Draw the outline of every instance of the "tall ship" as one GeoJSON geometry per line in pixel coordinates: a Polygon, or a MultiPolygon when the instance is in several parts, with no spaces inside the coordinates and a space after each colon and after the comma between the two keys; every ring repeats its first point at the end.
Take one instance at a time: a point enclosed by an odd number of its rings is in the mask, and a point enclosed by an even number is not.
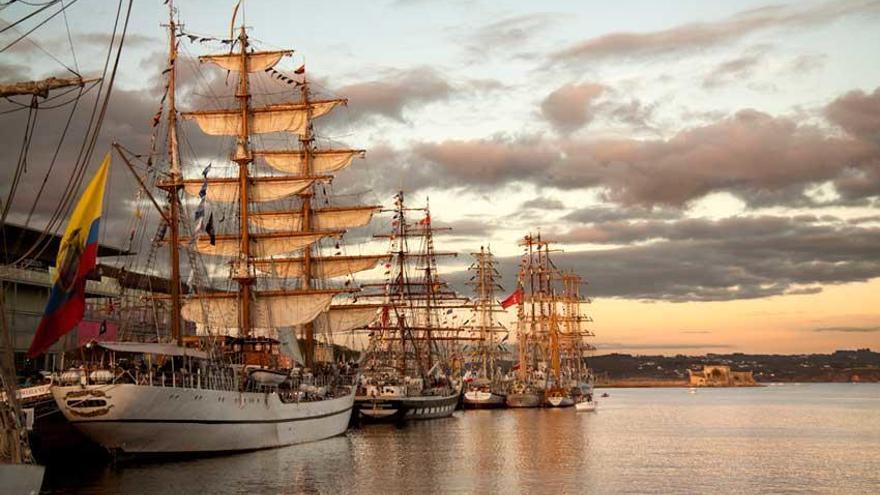
{"type": "Polygon", "coordinates": [[[463,406],[467,408],[496,408],[505,406],[509,382],[500,367],[504,352],[502,346],[510,334],[497,318],[498,314],[504,312],[496,298],[497,291],[504,290],[499,282],[500,274],[497,269],[497,263],[490,249],[481,246],[480,251],[472,254],[474,261],[468,269],[472,275],[467,284],[473,287],[475,295],[472,302],[471,318],[464,324],[471,336],[479,339],[467,347],[464,381],[463,406]]]}
{"type": "Polygon", "coordinates": [[[385,283],[363,285],[376,290],[358,295],[381,303],[381,315],[378,321],[367,328],[369,343],[362,360],[356,404],[360,419],[368,421],[396,421],[432,419],[450,416],[458,406],[461,392],[461,370],[460,341],[465,338],[455,310],[469,307],[466,299],[459,296],[438,275],[437,257],[456,255],[449,252],[439,252],[434,249],[434,228],[429,207],[406,207],[405,194],[401,191],[395,197],[390,233],[376,235],[389,241],[389,260],[386,264],[385,283]]]}
{"type": "MultiPolygon", "coordinates": [[[[369,324],[378,314],[376,307],[354,305],[352,273],[375,267],[384,255],[345,256],[340,241],[345,230],[369,224],[377,206],[334,206],[330,181],[365,151],[354,149],[319,149],[313,122],[347,100],[314,98],[304,65],[287,73],[276,67],[291,50],[261,50],[253,44],[243,23],[232,39],[201,38],[225,47],[224,53],[199,57],[199,62],[223,69],[230,95],[211,95],[219,108],[178,113],[175,90],[182,58],[178,57],[178,44],[197,37],[180,31],[171,6],[168,26],[169,44],[166,91],[154,122],[153,151],[137,155],[117,145],[116,150],[141,186],[137,200],[156,209],[160,221],[145,256],[146,269],[169,273],[165,294],[140,297],[147,309],[168,313],[152,340],[100,342],[83,351],[90,359],[62,373],[52,392],[64,416],[88,437],[114,453],[140,455],[245,451],[309,442],[340,435],[347,429],[355,400],[354,378],[335,362],[332,334],[369,324]],[[217,144],[229,150],[228,161],[214,166],[183,158],[182,151],[192,149],[193,140],[180,133],[178,117],[194,121],[205,135],[224,137],[217,144]],[[285,101],[259,104],[255,86],[285,101]]],[[[131,236],[143,235],[148,215],[138,208],[131,236]]]]}
{"type": "Polygon", "coordinates": [[[507,397],[508,407],[566,407],[592,400],[593,373],[586,363],[587,354],[594,348],[585,340],[594,334],[584,325],[592,320],[582,312],[582,306],[590,301],[581,294],[582,278],[576,274],[559,269],[552,260],[550,243],[539,234],[525,236],[520,244],[524,249],[519,271],[516,291],[504,302],[517,305],[518,358],[515,367],[515,377],[507,397]]]}

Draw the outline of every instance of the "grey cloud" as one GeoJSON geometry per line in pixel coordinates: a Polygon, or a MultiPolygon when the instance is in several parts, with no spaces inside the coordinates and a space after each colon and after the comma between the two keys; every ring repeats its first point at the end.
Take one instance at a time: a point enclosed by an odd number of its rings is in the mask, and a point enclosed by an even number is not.
{"type": "Polygon", "coordinates": [[[602,85],[590,83],[582,84],[567,84],[553,91],[541,103],[541,113],[559,132],[568,133],[576,130],[587,124],[593,119],[594,115],[590,110],[591,103],[607,89],[602,85]]]}
{"type": "Polygon", "coordinates": [[[564,209],[565,205],[560,200],[551,198],[538,197],[526,201],[521,204],[520,209],[532,209],[553,210],[564,209]]]}
{"type": "MultiPolygon", "coordinates": [[[[668,235],[672,238],[634,246],[610,247],[606,249],[559,253],[554,258],[556,266],[582,274],[589,283],[587,291],[589,296],[678,302],[695,301],[718,301],[761,298],[779,295],[813,294],[830,285],[865,281],[880,276],[880,255],[876,248],[880,240],[880,228],[858,228],[842,222],[827,225],[818,223],[815,217],[763,217],[716,222],[704,221],[699,226],[688,220],[678,233],[668,235]]],[[[520,257],[499,258],[504,280],[514,280],[520,257]]],[[[626,235],[620,241],[633,237],[626,235]]]]}
{"type": "Polygon", "coordinates": [[[560,16],[556,14],[546,13],[531,13],[524,15],[504,18],[481,27],[470,35],[467,47],[470,54],[483,57],[487,54],[507,48],[516,48],[517,53],[522,46],[536,35],[550,27],[555,22],[559,20],[560,16]]]}
{"type": "Polygon", "coordinates": [[[759,31],[780,28],[795,28],[828,23],[843,17],[858,14],[874,16],[880,9],[880,2],[873,0],[828,2],[804,8],[798,5],[772,6],[745,11],[715,22],[693,23],[657,31],[639,33],[631,32],[612,33],[584,40],[550,54],[549,59],[551,63],[571,64],[613,57],[633,57],[663,55],[695,51],[730,43],[759,31]]]}
{"type": "Polygon", "coordinates": [[[824,333],[826,332],[839,333],[873,333],[880,332],[880,326],[864,327],[842,326],[837,327],[828,327],[816,328],[811,331],[815,332],[824,333]]]}
{"type": "Polygon", "coordinates": [[[667,220],[680,218],[682,214],[680,210],[656,207],[650,208],[634,206],[628,207],[615,205],[611,206],[595,206],[583,208],[573,211],[562,218],[566,220],[583,223],[601,223],[635,219],[644,219],[667,220]]]}
{"type": "Polygon", "coordinates": [[[399,121],[404,121],[404,111],[410,107],[447,99],[453,90],[453,86],[435,70],[427,67],[422,67],[409,70],[395,70],[388,72],[386,76],[372,81],[360,82],[338,88],[337,92],[349,99],[349,110],[355,117],[360,116],[379,115],[399,121]]]}
{"type": "Polygon", "coordinates": [[[690,343],[634,343],[630,344],[622,343],[605,343],[599,342],[595,344],[598,350],[638,350],[642,349],[649,350],[664,350],[687,349],[722,349],[733,348],[734,346],[728,344],[714,343],[700,343],[696,344],[690,343]]]}
{"type": "Polygon", "coordinates": [[[703,79],[703,88],[712,88],[735,82],[741,83],[752,75],[755,68],[759,65],[763,58],[761,54],[748,54],[723,62],[716,67],[703,79]]]}
{"type": "Polygon", "coordinates": [[[824,54],[811,54],[807,55],[801,55],[792,60],[789,66],[789,70],[797,73],[804,74],[821,69],[825,64],[828,58],[828,56],[824,54]]]}

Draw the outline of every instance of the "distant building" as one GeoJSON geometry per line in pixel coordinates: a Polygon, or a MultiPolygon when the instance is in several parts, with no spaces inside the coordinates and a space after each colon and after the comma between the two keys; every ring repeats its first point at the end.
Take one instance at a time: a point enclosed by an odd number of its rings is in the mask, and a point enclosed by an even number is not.
{"type": "MultiPolygon", "coordinates": [[[[0,226],[3,248],[0,252],[0,283],[5,304],[6,320],[15,355],[16,370],[26,374],[41,369],[57,369],[61,364],[58,358],[58,352],[77,348],[88,340],[115,340],[117,336],[135,340],[155,339],[158,320],[162,327],[167,316],[161,303],[139,309],[130,303],[152,292],[167,293],[169,286],[167,279],[134,273],[99,263],[86,285],[86,312],[84,320],[68,337],[63,338],[35,362],[24,358],[45,309],[52,283],[56,255],[60,241],[58,236],[44,236],[41,231],[10,224],[0,226]],[[119,311],[124,305],[126,315],[122,316],[119,311]]],[[[125,256],[132,253],[101,244],[98,253],[99,257],[125,256]]]]}
{"type": "Polygon", "coordinates": [[[697,387],[720,387],[751,386],[756,384],[751,371],[731,371],[730,366],[722,365],[704,365],[702,370],[697,371],[689,369],[689,385],[697,387]]]}

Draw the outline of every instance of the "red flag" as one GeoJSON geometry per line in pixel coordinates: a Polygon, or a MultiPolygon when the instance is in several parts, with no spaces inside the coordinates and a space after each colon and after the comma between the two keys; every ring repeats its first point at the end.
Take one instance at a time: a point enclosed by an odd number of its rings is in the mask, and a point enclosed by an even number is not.
{"type": "Polygon", "coordinates": [[[426,225],[430,223],[430,215],[426,215],[425,218],[424,218],[417,223],[420,225],[426,225]]]}
{"type": "Polygon", "coordinates": [[[522,303],[523,290],[522,287],[518,287],[515,291],[501,302],[501,306],[505,309],[511,306],[522,303]]]}
{"type": "Polygon", "coordinates": [[[305,71],[305,66],[304,64],[302,65],[293,72],[296,74],[303,74],[305,71]]]}

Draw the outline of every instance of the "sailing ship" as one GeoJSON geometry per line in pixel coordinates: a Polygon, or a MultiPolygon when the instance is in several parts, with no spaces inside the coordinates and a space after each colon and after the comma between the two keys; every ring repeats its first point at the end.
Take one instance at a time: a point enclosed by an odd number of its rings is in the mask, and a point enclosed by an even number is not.
{"type": "Polygon", "coordinates": [[[497,319],[496,314],[504,312],[495,298],[496,290],[504,290],[499,283],[500,275],[496,267],[497,263],[490,249],[481,246],[480,251],[472,254],[475,260],[469,268],[473,274],[467,284],[473,286],[475,295],[471,317],[466,328],[479,339],[471,348],[470,357],[465,365],[463,406],[467,408],[496,408],[505,406],[508,382],[501,370],[502,344],[507,339],[508,331],[497,319]]]}
{"type": "Polygon", "coordinates": [[[465,339],[461,325],[456,324],[456,309],[468,308],[465,298],[460,297],[440,278],[436,259],[442,256],[455,256],[456,253],[435,251],[433,237],[435,230],[428,206],[412,208],[405,206],[404,191],[399,191],[395,197],[390,233],[375,236],[389,240],[389,260],[386,264],[386,283],[363,285],[377,290],[358,296],[381,301],[381,315],[378,321],[366,329],[369,333],[369,344],[364,355],[356,400],[356,406],[361,419],[368,421],[395,421],[432,419],[450,416],[458,406],[461,392],[459,341],[465,339]]]}
{"type": "Polygon", "coordinates": [[[170,339],[153,342],[101,342],[88,350],[93,359],[63,373],[52,392],[65,417],[87,436],[114,453],[134,455],[244,451],[316,441],[344,433],[354,405],[354,381],[333,363],[332,333],[369,324],[378,315],[375,307],[356,306],[348,296],[356,289],[349,279],[344,285],[338,279],[375,266],[383,256],[342,256],[338,240],[346,229],[368,224],[377,206],[332,207],[324,185],[365,151],[352,149],[318,150],[312,121],[347,102],[343,99],[314,99],[303,66],[294,71],[298,100],[257,106],[251,84],[255,73],[269,72],[292,51],[255,49],[242,22],[236,39],[224,40],[229,52],[199,57],[200,62],[214,64],[237,78],[234,95],[235,107],[182,113],[209,136],[229,136],[235,141],[230,157],[235,176],[186,178],[180,151],[175,93],[178,42],[185,33],[179,30],[170,5],[166,106],[167,110],[167,169],[156,186],[166,192],[166,206],[154,197],[120,145],[116,148],[163,219],[153,245],[167,244],[170,279],[168,294],[151,302],[169,308],[170,339]],[[282,149],[256,148],[262,134],[282,135],[289,147],[282,149]],[[215,231],[212,217],[204,214],[208,204],[232,218],[215,231]],[[212,283],[205,264],[221,265],[228,261],[228,275],[212,283]],[[191,280],[181,282],[181,251],[189,260],[191,280]],[[201,200],[191,217],[181,192],[201,200]]]}
{"type": "Polygon", "coordinates": [[[520,243],[525,251],[520,264],[515,300],[517,304],[518,357],[515,378],[507,397],[508,407],[568,407],[592,398],[593,374],[585,362],[586,354],[593,348],[584,339],[594,334],[583,326],[591,319],[582,313],[582,305],[589,302],[579,291],[583,281],[578,275],[560,270],[551,259],[550,243],[538,235],[526,235],[520,243]]]}

